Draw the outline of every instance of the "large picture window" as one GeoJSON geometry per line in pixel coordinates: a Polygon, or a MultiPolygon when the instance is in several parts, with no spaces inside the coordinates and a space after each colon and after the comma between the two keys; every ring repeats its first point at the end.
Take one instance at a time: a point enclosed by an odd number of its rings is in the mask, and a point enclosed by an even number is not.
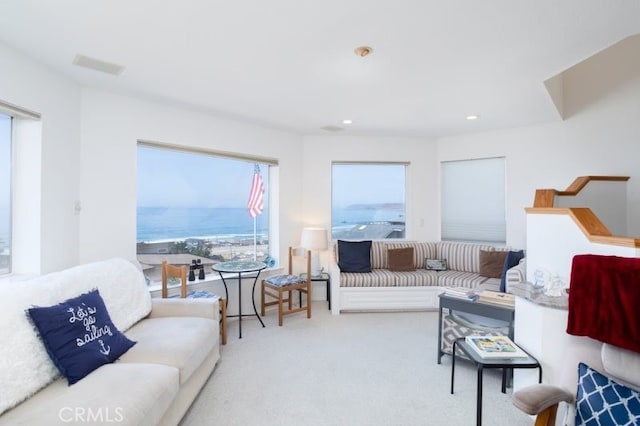
{"type": "Polygon", "coordinates": [[[505,243],[506,239],[505,186],[505,158],[492,158],[441,162],[441,240],[448,240],[505,243]]]}
{"type": "Polygon", "coordinates": [[[332,239],[405,239],[405,186],[406,164],[392,163],[333,163],[332,168],[332,239]]]}
{"type": "Polygon", "coordinates": [[[12,123],[12,117],[4,114],[0,113],[0,274],[6,274],[11,272],[11,212],[12,208],[11,203],[11,157],[12,123]]]}
{"type": "Polygon", "coordinates": [[[172,264],[190,264],[194,261],[203,265],[206,273],[211,273],[211,265],[218,262],[232,260],[264,260],[269,252],[269,164],[221,155],[170,148],[141,142],[137,149],[137,257],[145,270],[145,274],[152,282],[160,279],[160,266],[165,259],[172,264]]]}

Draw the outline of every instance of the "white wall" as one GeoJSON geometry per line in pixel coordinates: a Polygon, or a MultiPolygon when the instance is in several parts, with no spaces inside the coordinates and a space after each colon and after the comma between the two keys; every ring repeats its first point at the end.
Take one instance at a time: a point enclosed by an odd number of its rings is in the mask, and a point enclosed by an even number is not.
{"type": "Polygon", "coordinates": [[[592,243],[585,235],[569,215],[559,214],[527,214],[527,243],[526,247],[527,253],[527,281],[534,282],[534,274],[536,270],[546,271],[552,276],[559,276],[564,283],[564,287],[568,287],[572,260],[575,254],[589,254],[612,255],[626,257],[637,257],[639,252],[637,248],[596,243],[592,243]]]}
{"type": "Polygon", "coordinates": [[[42,118],[40,124],[23,129],[21,135],[28,135],[29,148],[25,150],[17,149],[16,168],[20,168],[20,175],[14,186],[14,191],[23,193],[23,197],[18,200],[14,214],[23,219],[13,238],[19,238],[23,243],[16,254],[14,273],[44,273],[77,264],[79,233],[78,218],[74,213],[74,204],[79,196],[80,124],[80,88],[71,81],[0,43],[0,62],[2,66],[2,76],[0,80],[0,99],[41,114],[42,118]]]}
{"type": "MultiPolygon", "coordinates": [[[[299,237],[294,233],[303,183],[298,177],[302,174],[302,143],[299,137],[285,132],[272,130],[221,118],[195,111],[84,88],[82,95],[81,195],[82,211],[80,217],[80,263],[118,256],[135,260],[136,248],[136,143],[141,139],[211,150],[274,158],[279,161],[280,192],[270,202],[279,202],[280,258],[284,257],[285,249],[299,237]]],[[[225,182],[221,185],[233,185],[233,182],[225,182]]]]}
{"type": "Polygon", "coordinates": [[[637,53],[640,37],[629,39],[595,56],[563,74],[566,120],[534,126],[483,133],[448,137],[438,140],[439,161],[498,156],[506,156],[507,244],[517,247],[525,247],[526,224],[524,208],[532,206],[536,189],[543,188],[565,189],[576,177],[584,175],[605,175],[630,176],[627,187],[627,229],[630,237],[640,235],[640,170],[638,163],[640,152],[640,57],[637,53]]]}
{"type": "Polygon", "coordinates": [[[581,190],[575,196],[555,196],[554,207],[589,207],[598,218],[614,236],[628,236],[627,225],[628,227],[627,208],[627,182],[623,181],[591,181],[581,190]]]}
{"type": "Polygon", "coordinates": [[[532,205],[535,188],[564,188],[581,174],[631,176],[627,188],[629,235],[640,235],[640,170],[636,167],[640,149],[640,60],[633,50],[638,42],[632,39],[588,60],[563,74],[566,120],[521,128],[447,137],[437,140],[385,137],[354,137],[334,135],[301,137],[184,109],[80,88],[62,76],[0,44],[3,77],[0,81],[0,98],[42,114],[41,159],[26,159],[27,167],[36,168],[33,187],[41,187],[38,223],[23,232],[36,232],[32,272],[48,272],[78,263],[117,255],[133,258],[135,250],[135,144],[137,139],[149,139],[204,148],[274,157],[280,159],[280,209],[281,248],[298,242],[301,226],[309,224],[329,226],[331,193],[330,178],[330,161],[410,161],[407,200],[408,238],[434,241],[440,237],[439,161],[502,156],[506,157],[507,203],[507,244],[516,247],[526,247],[526,224],[524,208],[532,205]],[[82,213],[74,216],[74,203],[81,200],[82,213]]]}

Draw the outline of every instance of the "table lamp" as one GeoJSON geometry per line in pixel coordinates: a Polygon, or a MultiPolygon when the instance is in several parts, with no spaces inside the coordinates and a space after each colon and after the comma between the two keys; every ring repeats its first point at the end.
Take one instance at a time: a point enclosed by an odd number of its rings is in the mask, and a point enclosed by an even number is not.
{"type": "Polygon", "coordinates": [[[300,245],[306,249],[311,251],[311,272],[312,276],[317,276],[321,274],[322,270],[319,257],[319,250],[324,250],[328,248],[327,230],[323,228],[307,228],[307,227],[302,230],[301,240],[300,245]]]}

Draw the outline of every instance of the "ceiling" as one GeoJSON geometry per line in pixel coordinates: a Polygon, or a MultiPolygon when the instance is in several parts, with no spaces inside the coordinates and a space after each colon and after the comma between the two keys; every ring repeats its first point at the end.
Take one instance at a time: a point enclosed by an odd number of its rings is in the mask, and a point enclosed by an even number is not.
{"type": "Polygon", "coordinates": [[[544,86],[544,81],[620,40],[640,32],[640,0],[397,0],[393,1],[347,0],[227,0],[3,0],[0,6],[0,41],[85,86],[151,99],[303,134],[335,134],[431,137],[521,126],[561,119],[544,86]],[[116,76],[72,65],[77,53],[126,67],[123,73],[116,76]],[[373,47],[373,53],[363,59],[352,52],[361,44],[373,47]],[[473,113],[481,117],[471,122],[464,118],[473,113]],[[353,119],[353,125],[342,125],[342,119],[353,119]],[[328,133],[326,126],[344,129],[328,133]]]}

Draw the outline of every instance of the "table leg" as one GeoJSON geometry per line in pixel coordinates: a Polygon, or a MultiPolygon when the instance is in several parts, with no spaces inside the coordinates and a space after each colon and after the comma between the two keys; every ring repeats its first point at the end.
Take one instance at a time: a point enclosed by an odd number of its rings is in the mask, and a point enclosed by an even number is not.
{"type": "Polygon", "coordinates": [[[502,378],[501,391],[503,394],[506,393],[507,381],[507,376],[509,369],[505,368],[503,368],[502,371],[502,378]]]}
{"type": "Polygon", "coordinates": [[[225,290],[225,297],[226,307],[228,307],[229,296],[228,295],[228,290],[226,282],[222,272],[219,272],[219,274],[223,283],[225,290]]]}
{"type": "Polygon", "coordinates": [[[242,287],[241,282],[241,273],[238,273],[238,280],[239,296],[238,301],[239,299],[239,313],[238,317],[239,321],[239,338],[242,338],[242,302],[241,304],[242,299],[242,295],[241,291],[242,287]]]}
{"type": "Polygon", "coordinates": [[[452,355],[451,376],[451,386],[450,393],[453,394],[454,392],[454,378],[455,370],[456,350],[456,343],[458,343],[454,340],[453,344],[452,355]]]}
{"type": "Polygon", "coordinates": [[[328,278],[326,282],[327,284],[327,295],[328,309],[331,310],[331,291],[330,278],[328,278]]]}
{"type": "Polygon", "coordinates": [[[479,363],[477,371],[477,404],[476,425],[481,426],[482,422],[482,407],[483,385],[483,367],[479,363]]]}
{"type": "MultiPolygon", "coordinates": [[[[442,313],[442,308],[440,305],[439,309],[438,324],[438,338],[437,342],[438,346],[437,351],[438,349],[437,356],[437,364],[441,364],[441,358],[443,353],[442,350],[442,319],[443,311],[442,313]]],[[[454,347],[455,345],[455,340],[454,342],[454,347]]]]}
{"type": "Polygon", "coordinates": [[[263,328],[265,328],[265,325],[257,311],[257,310],[255,302],[255,289],[258,278],[260,274],[259,270],[258,273],[255,278],[254,281],[252,289],[252,300],[254,312],[256,316],[259,320],[262,325],[263,328]]]}

